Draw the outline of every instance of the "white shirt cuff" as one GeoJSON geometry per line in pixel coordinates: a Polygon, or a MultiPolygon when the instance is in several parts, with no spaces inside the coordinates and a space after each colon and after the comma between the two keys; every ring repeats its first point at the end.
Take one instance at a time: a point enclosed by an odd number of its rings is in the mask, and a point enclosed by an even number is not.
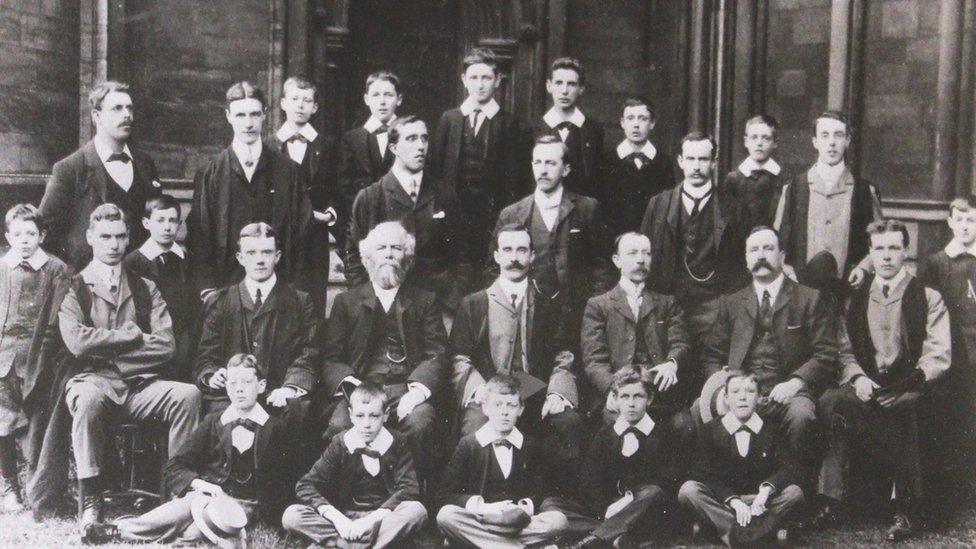
{"type": "Polygon", "coordinates": [[[518,501],[517,506],[526,512],[530,517],[534,516],[534,505],[531,499],[524,498],[518,501]]]}

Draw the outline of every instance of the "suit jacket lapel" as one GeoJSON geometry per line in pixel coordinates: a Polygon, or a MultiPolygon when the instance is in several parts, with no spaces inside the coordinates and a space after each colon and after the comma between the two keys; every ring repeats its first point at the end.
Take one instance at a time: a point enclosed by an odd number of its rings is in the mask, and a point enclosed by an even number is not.
{"type": "Polygon", "coordinates": [[[576,204],[576,195],[566,190],[564,190],[559,209],[559,213],[555,227],[558,230],[564,219],[570,215],[576,204]]]}
{"type": "MultiPolygon", "coordinates": [[[[526,291],[526,295],[524,301],[524,306],[526,307],[525,324],[524,330],[525,334],[523,344],[527,350],[532,351],[535,347],[532,343],[533,327],[538,296],[535,291],[534,284],[530,283],[526,291]]],[[[535,363],[530,358],[529,364],[535,363]]],[[[530,354],[526,353],[527,357],[530,354]]]]}
{"type": "Polygon", "coordinates": [[[785,277],[783,284],[772,308],[773,317],[790,302],[793,294],[793,284],[791,280],[785,277]]]}
{"type": "Polygon", "coordinates": [[[534,195],[530,194],[529,196],[525,197],[516,203],[516,209],[515,214],[518,223],[528,229],[530,226],[530,222],[534,204],[534,195]]]}
{"type": "Polygon", "coordinates": [[[738,318],[734,320],[730,341],[729,364],[731,368],[739,368],[747,353],[755,333],[755,325],[758,312],[758,301],[751,285],[740,291],[739,297],[742,301],[737,316],[745,316],[745,318],[738,318]]]}
{"type": "Polygon", "coordinates": [[[448,156],[455,164],[459,161],[461,142],[463,138],[463,126],[465,119],[459,108],[451,112],[451,114],[448,118],[448,132],[449,130],[448,143],[449,149],[447,152],[448,156]]]}
{"type": "MultiPolygon", "coordinates": [[[[417,202],[415,208],[418,210],[423,209],[426,205],[434,200],[436,196],[436,191],[434,187],[434,182],[425,171],[421,184],[417,202]]],[[[434,204],[436,209],[437,204],[434,204]]]]}
{"type": "Polygon", "coordinates": [[[610,295],[610,299],[612,300],[616,311],[631,322],[636,324],[636,319],[630,306],[625,292],[619,285],[615,286],[610,295]]]}
{"type": "Polygon", "coordinates": [[[667,215],[667,225],[673,235],[677,235],[680,221],[681,209],[683,207],[681,197],[681,184],[680,184],[669,192],[669,201],[667,215]]]}
{"type": "Polygon", "coordinates": [[[102,202],[107,201],[107,187],[110,178],[99,157],[93,141],[90,141],[86,144],[84,153],[86,169],[86,185],[94,189],[102,202]]]}
{"type": "Polygon", "coordinates": [[[265,455],[265,450],[267,449],[272,431],[271,425],[273,420],[270,418],[264,423],[266,424],[257,427],[255,435],[254,450],[255,454],[254,455],[259,468],[263,462],[265,455]]]}
{"type": "MultiPolygon", "coordinates": [[[[391,173],[387,173],[382,179],[381,184],[388,197],[413,211],[415,205],[414,203],[404,190],[398,179],[391,173]]],[[[420,189],[423,190],[423,184],[420,189]]]]}
{"type": "Polygon", "coordinates": [[[726,223],[725,213],[722,207],[723,205],[720,200],[720,194],[713,181],[713,188],[711,200],[713,201],[714,229],[714,245],[717,249],[721,246],[722,238],[725,229],[726,223]]]}

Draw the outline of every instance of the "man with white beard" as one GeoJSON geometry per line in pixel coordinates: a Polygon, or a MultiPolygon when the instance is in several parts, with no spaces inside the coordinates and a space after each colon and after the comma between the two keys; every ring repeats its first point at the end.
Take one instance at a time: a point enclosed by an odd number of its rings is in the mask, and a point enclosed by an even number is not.
{"type": "Polygon", "coordinates": [[[336,404],[325,435],[327,439],[352,425],[345,400],[355,387],[367,379],[383,387],[389,396],[388,425],[404,436],[413,449],[419,476],[423,479],[430,478],[430,452],[435,413],[429,398],[444,380],[447,333],[443,325],[441,309],[434,294],[404,281],[413,264],[416,240],[399,221],[378,223],[357,245],[369,278],[368,282],[335,297],[324,345],[324,386],[336,404]]]}

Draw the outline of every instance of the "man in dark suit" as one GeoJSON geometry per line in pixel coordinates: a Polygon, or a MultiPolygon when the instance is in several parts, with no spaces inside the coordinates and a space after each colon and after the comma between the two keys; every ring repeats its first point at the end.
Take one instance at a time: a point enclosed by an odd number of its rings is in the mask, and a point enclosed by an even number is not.
{"type": "Polygon", "coordinates": [[[502,110],[493,96],[501,83],[502,77],[497,60],[490,50],[477,48],[464,57],[461,78],[468,95],[460,107],[446,111],[440,119],[431,148],[431,171],[458,193],[463,214],[465,240],[462,261],[471,270],[462,281],[467,292],[480,287],[480,280],[472,277],[481,275],[485,264],[484,251],[488,248],[494,223],[501,208],[522,196],[522,182],[518,169],[522,166],[517,157],[520,135],[518,123],[511,113],[502,110]]]}
{"type": "Polygon", "coordinates": [[[728,412],[719,420],[713,421],[701,432],[697,466],[691,480],[686,481],[679,490],[678,497],[681,504],[716,528],[726,546],[750,546],[759,543],[769,534],[777,530],[777,541],[789,542],[788,530],[780,528],[791,512],[803,499],[793,455],[783,442],[776,425],[768,425],[756,411],[760,391],[756,375],[733,369],[726,381],[724,394],[728,412]]]}
{"type": "Polygon", "coordinates": [[[389,126],[396,117],[396,110],[401,104],[403,97],[400,88],[400,80],[394,73],[386,71],[378,71],[369,75],[366,80],[366,88],[363,98],[370,111],[370,116],[364,124],[345,133],[340,142],[338,177],[339,185],[343,199],[342,211],[349,211],[358,193],[387,174],[393,164],[394,156],[388,149],[389,126]]]}
{"type": "Polygon", "coordinates": [[[691,369],[688,359],[690,344],[685,328],[682,310],[673,297],[651,291],[646,285],[652,254],[650,242],[643,234],[629,232],[618,237],[612,260],[621,273],[619,283],[608,292],[589,299],[584,313],[581,341],[584,370],[594,393],[593,412],[602,414],[605,423],[610,424],[617,419],[610,390],[615,373],[624,369],[635,370],[644,375],[645,381],[657,390],[649,413],[655,421],[675,421],[678,430],[690,434],[692,426],[686,407],[690,402],[690,391],[685,389],[685,373],[691,369]]]}
{"type": "Polygon", "coordinates": [[[309,121],[317,110],[317,90],[313,83],[303,77],[290,77],[284,83],[280,105],[286,116],[286,120],[276,134],[269,140],[269,144],[284,156],[289,158],[299,167],[294,173],[300,180],[294,184],[304,188],[312,207],[312,222],[306,235],[304,258],[304,264],[296,279],[298,285],[312,296],[316,304],[318,314],[324,316],[327,283],[329,274],[330,256],[330,229],[339,243],[343,242],[345,235],[344,215],[340,212],[342,207],[336,182],[337,152],[334,139],[330,136],[319,133],[309,121]]]}
{"type": "Polygon", "coordinates": [[[333,396],[334,409],[325,436],[330,437],[350,426],[349,410],[344,401],[355,386],[365,379],[383,386],[395,411],[390,418],[392,425],[403,435],[414,452],[420,477],[428,480],[432,471],[431,439],[435,418],[435,410],[429,399],[445,382],[445,357],[447,338],[441,311],[435,295],[407,282],[416,244],[414,237],[397,220],[377,224],[358,244],[369,281],[335,297],[323,347],[323,379],[327,395],[333,396]]]}
{"type": "MultiPolygon", "coordinates": [[[[653,254],[647,286],[657,292],[674,296],[684,312],[685,326],[691,341],[704,341],[716,317],[719,296],[732,292],[748,283],[748,274],[744,267],[742,250],[745,228],[740,217],[740,206],[714,180],[715,142],[708,135],[694,131],[683,138],[678,163],[684,177],[679,186],[650,198],[639,231],[650,238],[653,254]]],[[[699,370],[686,372],[685,378],[693,390],[703,382],[703,373],[699,370]]],[[[690,364],[698,366],[701,346],[694,346],[688,359],[690,364]]]]}
{"type": "Polygon", "coordinates": [[[86,239],[90,215],[100,204],[115,203],[124,213],[129,233],[129,251],[136,249],[146,240],[148,234],[140,222],[146,200],[160,195],[162,191],[154,162],[149,156],[129,146],[134,120],[134,111],[128,84],[108,81],[94,87],[89,95],[92,121],[95,127],[95,136],[80,149],[55,164],[39,207],[40,213],[47,225],[46,248],[77,270],[84,268],[93,257],[86,239]]]}
{"type": "Polygon", "coordinates": [[[567,145],[554,136],[545,135],[539,138],[533,150],[532,167],[536,183],[535,193],[503,208],[496,225],[496,233],[502,226],[513,225],[528,229],[534,250],[530,268],[530,275],[544,298],[561,298],[568,316],[566,328],[571,335],[571,348],[577,348],[583,305],[588,297],[605,291],[611,284],[606,252],[609,242],[606,222],[599,204],[594,198],[579,195],[563,186],[563,180],[572,170],[565,162],[568,151],[567,145]]]}
{"type": "Polygon", "coordinates": [[[535,124],[534,133],[536,138],[543,135],[553,135],[566,144],[568,151],[564,162],[572,167],[572,172],[567,175],[565,185],[570,191],[592,197],[602,196],[601,172],[603,168],[604,131],[600,123],[584,115],[577,105],[585,89],[585,77],[581,63],[576,58],[562,57],[552,63],[546,85],[546,90],[552,99],[553,107],[535,124]]]}
{"type": "Polygon", "coordinates": [[[298,166],[273,147],[262,144],[261,133],[267,107],[264,93],[247,81],[232,84],[226,93],[226,117],[234,132],[232,143],[196,174],[192,208],[187,220],[187,240],[199,286],[203,295],[223,286],[241,281],[241,270],[236,255],[236,239],[242,228],[251,223],[263,222],[272,226],[276,234],[276,245],[282,257],[278,272],[289,281],[303,265],[305,237],[312,217],[311,205],[304,186],[296,183],[298,166]]]}
{"type": "Polygon", "coordinates": [[[716,322],[713,326],[704,357],[705,367],[710,374],[722,375],[721,369],[744,370],[754,376],[760,392],[759,413],[767,420],[782,424],[792,451],[798,456],[807,456],[801,465],[809,465],[812,461],[816,415],[816,398],[836,376],[837,347],[834,323],[830,316],[828,303],[817,290],[800,285],[785,277],[783,270],[784,253],[780,248],[777,233],[768,227],[756,227],[749,236],[746,245],[746,260],[753,279],[752,284],[736,293],[721,298],[716,322]]]}
{"type": "Polygon", "coordinates": [[[434,293],[445,310],[453,311],[460,299],[456,277],[461,241],[461,213],[456,192],[444,183],[425,173],[428,148],[428,130],[425,122],[412,115],[396,119],[390,127],[390,149],[395,156],[394,164],[389,173],[359,193],[353,205],[347,244],[346,277],[351,286],[363,285],[368,279],[360,254],[360,242],[378,223],[397,220],[416,237],[415,263],[409,273],[411,282],[434,293]]]}
{"type": "MultiPolygon", "coordinates": [[[[269,392],[263,400],[273,412],[286,408],[288,400],[302,398],[313,391],[317,383],[318,348],[315,344],[318,323],[311,300],[307,294],[278,279],[273,269],[282,255],[276,246],[276,233],[266,223],[255,223],[242,228],[238,242],[238,258],[245,271],[245,280],[217,291],[208,297],[194,377],[198,387],[203,391],[210,411],[220,411],[230,403],[226,393],[226,364],[229,358],[239,353],[253,354],[257,357],[260,374],[266,381],[269,392]]],[[[303,413],[299,413],[307,399],[303,399],[298,406],[289,407],[285,410],[288,421],[301,421],[303,413]]]]}

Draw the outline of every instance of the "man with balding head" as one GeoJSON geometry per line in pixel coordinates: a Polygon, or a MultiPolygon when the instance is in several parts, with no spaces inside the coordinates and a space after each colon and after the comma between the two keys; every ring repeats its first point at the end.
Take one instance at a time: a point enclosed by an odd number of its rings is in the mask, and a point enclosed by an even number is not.
{"type": "Polygon", "coordinates": [[[369,277],[365,283],[335,297],[323,347],[323,373],[325,389],[334,398],[335,408],[325,435],[329,438],[352,425],[347,407],[343,401],[357,385],[367,380],[382,386],[390,397],[390,426],[403,434],[412,446],[421,478],[430,478],[430,438],[434,427],[435,411],[429,399],[445,380],[447,334],[443,325],[442,310],[434,294],[407,281],[414,261],[416,240],[398,220],[378,223],[357,244],[362,263],[369,277]]]}

